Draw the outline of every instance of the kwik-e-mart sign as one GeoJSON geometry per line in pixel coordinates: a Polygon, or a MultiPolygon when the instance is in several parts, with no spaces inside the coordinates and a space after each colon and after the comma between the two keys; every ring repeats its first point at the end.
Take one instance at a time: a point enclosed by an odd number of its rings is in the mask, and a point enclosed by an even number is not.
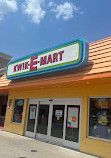
{"type": "Polygon", "coordinates": [[[89,49],[88,43],[84,40],[80,39],[79,39],[72,41],[43,51],[37,52],[39,53],[32,54],[28,56],[21,58],[18,59],[14,61],[12,61],[7,65],[7,69],[6,74],[7,79],[14,79],[26,77],[30,76],[34,76],[44,74],[61,71],[66,71],[72,69],[79,68],[85,65],[88,59],[89,49]]]}

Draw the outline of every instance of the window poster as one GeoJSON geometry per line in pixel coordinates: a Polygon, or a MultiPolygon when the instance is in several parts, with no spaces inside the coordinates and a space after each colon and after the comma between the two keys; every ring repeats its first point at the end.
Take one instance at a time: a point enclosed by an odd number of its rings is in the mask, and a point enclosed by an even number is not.
{"type": "Polygon", "coordinates": [[[17,106],[23,106],[24,104],[24,99],[21,99],[17,100],[17,104],[16,102],[17,106]]]}
{"type": "Polygon", "coordinates": [[[15,99],[14,110],[13,114],[13,118],[12,122],[19,123],[23,122],[22,121],[23,108],[24,104],[24,99],[15,99]]]}
{"type": "Polygon", "coordinates": [[[67,122],[67,127],[74,128],[78,128],[78,124],[79,114],[79,108],[77,107],[68,107],[68,111],[67,122]]]}
{"type": "Polygon", "coordinates": [[[36,106],[30,106],[30,117],[29,118],[31,119],[35,119],[36,115],[36,106]]]}
{"type": "Polygon", "coordinates": [[[111,98],[90,98],[90,103],[89,120],[89,136],[91,136],[101,138],[107,139],[111,140],[111,98]]]}
{"type": "Polygon", "coordinates": [[[55,116],[58,117],[62,117],[63,111],[64,110],[56,110],[55,112],[55,116]]]}

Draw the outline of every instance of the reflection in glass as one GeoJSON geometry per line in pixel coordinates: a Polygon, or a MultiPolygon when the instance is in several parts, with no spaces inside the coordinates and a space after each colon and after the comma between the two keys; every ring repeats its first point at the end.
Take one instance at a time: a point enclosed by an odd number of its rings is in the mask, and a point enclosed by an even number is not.
{"type": "Polygon", "coordinates": [[[51,136],[61,138],[63,138],[63,130],[64,116],[64,107],[66,106],[62,105],[54,105],[53,108],[52,124],[51,132],[51,136]]]}
{"type": "Polygon", "coordinates": [[[43,134],[47,135],[47,131],[48,121],[49,109],[49,105],[41,104],[39,106],[38,120],[37,129],[37,133],[43,134]]]}

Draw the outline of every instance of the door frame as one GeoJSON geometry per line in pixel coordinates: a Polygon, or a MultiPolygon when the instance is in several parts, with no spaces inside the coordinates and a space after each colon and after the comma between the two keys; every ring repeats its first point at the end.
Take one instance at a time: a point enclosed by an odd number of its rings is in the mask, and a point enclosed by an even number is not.
{"type": "MultiPolygon", "coordinates": [[[[61,98],[57,99],[59,98],[54,98],[53,103],[52,101],[52,105],[58,105],[56,104],[61,105],[65,105],[64,112],[64,118],[63,133],[63,139],[61,138],[52,137],[51,134],[50,132],[49,142],[53,143],[54,144],[61,145],[67,147],[69,147],[75,149],[80,149],[80,140],[81,124],[81,118],[82,102],[82,98],[61,98]],[[65,139],[66,127],[67,111],[67,107],[68,103],[69,105],[73,105],[77,106],[76,105],[80,106],[79,117],[79,133],[78,142],[74,142],[66,140],[65,139]]],[[[52,111],[53,113],[53,109],[52,107],[52,111]]]]}
{"type": "Polygon", "coordinates": [[[25,136],[26,136],[38,139],[45,141],[47,141],[51,143],[64,146],[69,147],[75,149],[80,149],[80,141],[81,125],[81,119],[82,103],[82,98],[31,98],[30,100],[29,98],[28,106],[26,122],[25,132],[25,136]],[[77,106],[75,105],[79,105],[80,106],[79,119],[79,134],[78,143],[69,141],[67,140],[65,140],[66,125],[67,111],[67,107],[68,103],[70,106],[71,104],[77,106]],[[54,104],[61,105],[65,105],[64,112],[64,117],[63,134],[63,139],[61,138],[52,137],[51,134],[52,117],[53,111],[53,106],[54,104]],[[49,109],[48,122],[47,135],[45,135],[37,133],[37,122],[39,105],[41,102],[45,104],[49,104],[49,109]],[[36,115],[35,123],[34,132],[32,132],[26,131],[27,127],[28,116],[29,110],[29,104],[37,104],[36,115]]]}
{"type": "Polygon", "coordinates": [[[50,129],[49,138],[49,142],[57,145],[62,145],[63,147],[63,142],[65,130],[65,122],[66,124],[65,119],[65,114],[66,104],[65,106],[66,103],[61,100],[59,101],[55,99],[56,100],[52,101],[51,108],[51,118],[50,123],[52,126],[52,121],[53,109],[54,104],[55,105],[59,105],[57,106],[62,105],[64,105],[64,116],[63,129],[63,138],[59,138],[51,136],[51,127],[50,129]]]}
{"type": "Polygon", "coordinates": [[[50,117],[51,104],[49,100],[47,99],[37,99],[39,100],[38,109],[37,118],[36,125],[35,138],[43,141],[48,141],[49,137],[49,127],[50,129],[49,125],[50,127],[50,122],[49,124],[50,120],[51,115],[50,117]],[[48,120],[47,133],[47,135],[43,134],[37,133],[37,128],[38,120],[39,110],[39,106],[44,104],[49,105],[49,109],[48,120]]]}
{"type": "Polygon", "coordinates": [[[30,100],[29,98],[28,105],[27,114],[26,121],[25,132],[25,136],[33,138],[35,138],[36,127],[37,123],[37,119],[38,109],[39,103],[38,99],[34,99],[36,98],[32,99],[32,97],[30,100]],[[29,109],[29,105],[32,104],[37,104],[36,113],[35,124],[34,128],[34,132],[27,131],[27,125],[28,119],[29,109]]]}

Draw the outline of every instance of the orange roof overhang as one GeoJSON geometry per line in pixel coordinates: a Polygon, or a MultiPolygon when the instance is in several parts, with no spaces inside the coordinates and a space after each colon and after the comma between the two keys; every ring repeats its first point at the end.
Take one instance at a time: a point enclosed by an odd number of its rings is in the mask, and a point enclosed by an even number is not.
{"type": "Polygon", "coordinates": [[[111,82],[111,37],[110,37],[97,41],[93,42],[89,44],[89,57],[87,65],[80,69],[76,70],[75,70],[66,74],[59,74],[57,75],[55,74],[51,76],[47,76],[25,79],[21,80],[9,81],[11,80],[6,80],[5,75],[0,78],[0,91],[6,90],[8,91],[11,89],[19,88],[38,87],[42,87],[40,88],[46,87],[48,88],[52,86],[54,87],[61,86],[61,87],[68,86],[80,86],[85,85],[104,84],[110,84],[111,82]]]}

